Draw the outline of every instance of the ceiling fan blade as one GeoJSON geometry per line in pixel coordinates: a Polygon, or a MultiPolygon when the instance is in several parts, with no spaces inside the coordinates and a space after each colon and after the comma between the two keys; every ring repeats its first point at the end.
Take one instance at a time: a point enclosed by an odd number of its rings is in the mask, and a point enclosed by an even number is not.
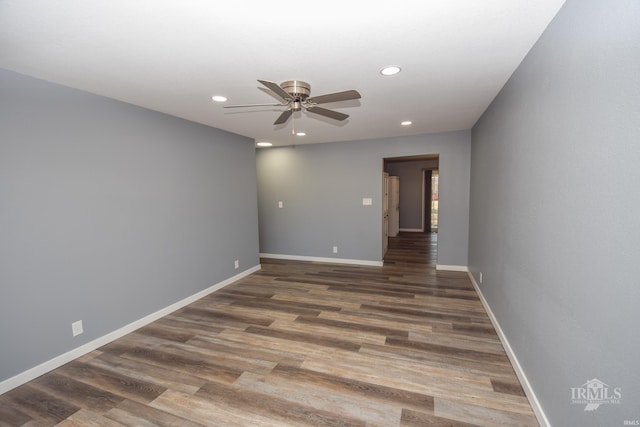
{"type": "Polygon", "coordinates": [[[339,112],[319,107],[313,106],[307,108],[307,111],[327,117],[337,120],[342,121],[348,118],[350,116],[339,112]]]}
{"type": "Polygon", "coordinates": [[[290,117],[293,113],[293,111],[292,109],[288,109],[283,112],[274,123],[274,125],[277,125],[285,123],[290,117]]]}
{"type": "Polygon", "coordinates": [[[223,108],[233,108],[252,107],[273,106],[278,106],[283,107],[281,106],[285,106],[288,104],[245,104],[243,105],[239,105],[223,106],[223,108]]]}
{"type": "Polygon", "coordinates": [[[258,82],[259,82],[268,88],[277,95],[281,98],[286,101],[292,100],[292,99],[291,95],[284,90],[278,84],[274,82],[262,80],[258,80],[258,82]]]}
{"type": "Polygon", "coordinates": [[[307,102],[318,104],[334,102],[343,101],[347,100],[360,99],[361,95],[355,89],[346,91],[317,96],[312,98],[307,99],[307,102]]]}

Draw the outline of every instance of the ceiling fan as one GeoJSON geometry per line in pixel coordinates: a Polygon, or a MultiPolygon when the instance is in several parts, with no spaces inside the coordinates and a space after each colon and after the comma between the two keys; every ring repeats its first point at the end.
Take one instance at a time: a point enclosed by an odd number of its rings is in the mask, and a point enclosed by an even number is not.
{"type": "Polygon", "coordinates": [[[263,80],[257,80],[275,95],[282,100],[282,104],[253,104],[226,106],[223,108],[261,107],[259,106],[279,106],[288,108],[277,118],[273,125],[279,125],[287,122],[294,112],[303,110],[340,121],[347,119],[349,115],[317,106],[318,104],[322,104],[350,100],[360,99],[361,95],[355,90],[350,90],[323,95],[310,98],[311,88],[309,83],[297,80],[285,81],[279,85],[274,82],[263,80]]]}

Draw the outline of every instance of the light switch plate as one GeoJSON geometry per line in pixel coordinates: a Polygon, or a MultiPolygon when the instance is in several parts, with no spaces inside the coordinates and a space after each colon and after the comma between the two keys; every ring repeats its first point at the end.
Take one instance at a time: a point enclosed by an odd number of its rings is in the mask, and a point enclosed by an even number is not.
{"type": "Polygon", "coordinates": [[[373,204],[372,198],[363,198],[362,201],[362,205],[367,206],[369,206],[373,204]]]}

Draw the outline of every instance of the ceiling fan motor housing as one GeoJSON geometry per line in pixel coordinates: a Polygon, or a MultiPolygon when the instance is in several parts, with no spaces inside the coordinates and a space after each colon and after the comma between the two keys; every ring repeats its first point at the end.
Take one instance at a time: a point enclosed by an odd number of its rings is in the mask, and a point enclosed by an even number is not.
{"type": "Polygon", "coordinates": [[[291,81],[286,81],[280,84],[280,87],[292,96],[294,100],[303,101],[309,97],[311,89],[309,83],[303,81],[295,80],[289,80],[291,81]]]}

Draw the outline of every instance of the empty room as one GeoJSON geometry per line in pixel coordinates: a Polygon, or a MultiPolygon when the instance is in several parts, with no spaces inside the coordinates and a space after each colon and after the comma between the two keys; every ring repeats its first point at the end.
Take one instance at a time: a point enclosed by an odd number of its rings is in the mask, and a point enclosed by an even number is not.
{"type": "Polygon", "coordinates": [[[159,0],[154,2],[5,0],[0,2],[0,426],[609,426],[640,425],[640,339],[634,329],[640,318],[640,103],[640,7],[638,0],[519,0],[401,1],[385,4],[329,1],[309,5],[288,0],[222,2],[159,0]]]}

